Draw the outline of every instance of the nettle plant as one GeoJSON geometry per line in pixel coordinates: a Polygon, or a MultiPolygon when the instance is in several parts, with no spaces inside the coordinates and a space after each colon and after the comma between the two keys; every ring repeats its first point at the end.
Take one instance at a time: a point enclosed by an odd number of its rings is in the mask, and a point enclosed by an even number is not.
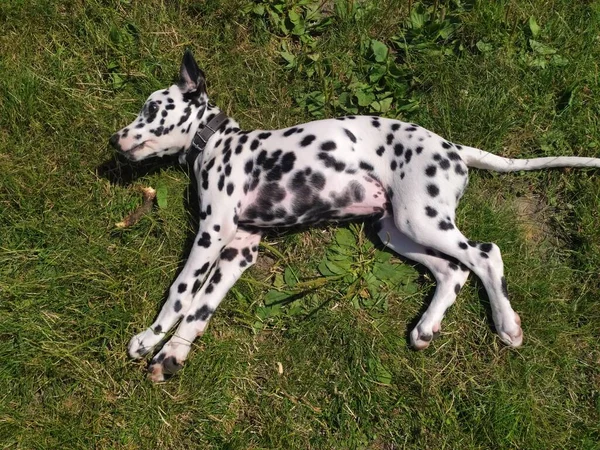
{"type": "Polygon", "coordinates": [[[340,22],[358,23],[377,3],[368,1],[338,0],[328,10],[322,2],[311,0],[262,0],[250,5],[244,12],[257,18],[263,29],[279,39],[279,55],[284,66],[290,73],[307,79],[310,90],[296,95],[294,99],[300,109],[306,111],[315,118],[352,114],[381,114],[390,117],[405,116],[419,107],[418,93],[412,88],[418,83],[407,60],[409,52],[423,52],[438,56],[462,51],[463,47],[455,36],[459,26],[458,15],[464,8],[459,1],[452,2],[452,14],[437,5],[425,6],[418,2],[412,5],[409,16],[401,25],[397,33],[386,42],[363,35],[358,39],[357,47],[350,57],[339,55],[332,56],[320,45],[321,37],[332,31],[333,25],[340,22]]]}
{"type": "Polygon", "coordinates": [[[265,296],[264,305],[256,308],[257,321],[252,324],[255,329],[260,329],[270,325],[281,326],[285,317],[306,316],[319,309],[334,298],[344,303],[349,302],[355,309],[365,309],[374,314],[387,311],[389,294],[411,295],[417,291],[418,272],[411,265],[399,265],[390,252],[376,248],[371,241],[364,237],[363,225],[352,224],[347,228],[337,229],[333,238],[317,268],[318,276],[306,281],[301,281],[296,270],[289,266],[274,276],[272,287],[265,296]],[[323,301],[322,292],[318,289],[324,286],[336,291],[337,295],[330,295],[328,300],[323,301]]]}

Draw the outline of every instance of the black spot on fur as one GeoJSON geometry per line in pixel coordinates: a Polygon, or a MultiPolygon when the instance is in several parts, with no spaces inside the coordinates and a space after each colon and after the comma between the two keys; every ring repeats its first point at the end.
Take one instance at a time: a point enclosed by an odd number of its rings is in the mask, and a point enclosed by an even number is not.
{"type": "Polygon", "coordinates": [[[206,273],[209,267],[209,263],[207,262],[199,269],[195,271],[194,276],[198,277],[198,276],[203,274],[206,273]]]}
{"type": "Polygon", "coordinates": [[[365,188],[359,183],[355,181],[354,181],[350,183],[350,187],[355,201],[359,202],[363,201],[365,194],[365,188]]]}
{"type": "Polygon", "coordinates": [[[396,143],[394,146],[394,152],[396,156],[400,156],[402,155],[404,151],[404,147],[402,143],[396,143]]]}
{"type": "Polygon", "coordinates": [[[199,279],[196,279],[192,287],[192,293],[195,294],[200,288],[202,283],[201,282],[199,279]]]}
{"type": "Polygon", "coordinates": [[[344,131],[350,140],[354,143],[358,142],[357,141],[356,136],[349,130],[345,128],[344,127],[344,131]]]}
{"type": "Polygon", "coordinates": [[[198,240],[197,245],[207,248],[210,247],[211,243],[211,237],[209,233],[205,232],[203,232],[200,239],[198,240]]]}
{"type": "Polygon", "coordinates": [[[508,294],[507,283],[505,278],[504,275],[501,279],[501,287],[503,294],[506,298],[508,298],[508,294]]]}
{"type": "Polygon", "coordinates": [[[442,220],[439,223],[439,229],[446,231],[454,228],[454,226],[450,221],[446,221],[442,220]]]}
{"type": "Polygon", "coordinates": [[[452,148],[452,144],[448,142],[444,141],[446,142],[442,142],[442,146],[444,149],[448,149],[452,148]]]}
{"type": "Polygon", "coordinates": [[[253,258],[251,252],[250,253],[250,248],[246,247],[242,249],[242,255],[248,263],[252,262],[253,258]]]}
{"type": "Polygon", "coordinates": [[[466,250],[468,247],[467,243],[463,242],[459,242],[459,244],[458,244],[461,249],[466,250]]]}
{"type": "Polygon", "coordinates": [[[480,250],[486,253],[488,253],[492,250],[493,246],[493,244],[491,243],[481,243],[479,247],[480,250]]]}
{"type": "Polygon", "coordinates": [[[238,252],[237,248],[233,248],[229,247],[222,251],[220,257],[224,260],[231,261],[237,256],[238,252]]]}
{"type": "Polygon", "coordinates": [[[439,189],[436,185],[432,184],[428,184],[427,187],[428,194],[432,197],[437,197],[439,194],[439,189]]]}
{"type": "Polygon", "coordinates": [[[325,141],[321,146],[321,150],[327,151],[331,151],[336,149],[337,147],[335,142],[333,141],[325,141]]]}
{"type": "Polygon", "coordinates": [[[458,153],[454,152],[455,151],[451,151],[447,153],[447,156],[450,160],[455,161],[461,160],[461,158],[458,153]]]}
{"type": "Polygon", "coordinates": [[[325,167],[329,168],[333,167],[336,171],[341,172],[345,169],[346,165],[344,162],[338,161],[329,154],[325,152],[320,152],[317,156],[318,158],[324,162],[325,167]]]}
{"type": "Polygon", "coordinates": [[[322,190],[326,183],[326,180],[322,173],[316,172],[311,175],[310,182],[312,186],[319,190],[322,190]]]}
{"type": "Polygon", "coordinates": [[[258,135],[258,139],[264,140],[265,139],[269,138],[271,136],[271,132],[263,132],[258,135]]]}
{"type": "Polygon", "coordinates": [[[291,171],[293,169],[296,158],[295,154],[292,152],[286,152],[281,159],[281,169],[283,173],[287,173],[291,171]]]}
{"type": "Polygon", "coordinates": [[[441,160],[439,164],[440,166],[443,170],[447,170],[450,166],[450,161],[447,159],[445,158],[441,160]]]}
{"type": "Polygon", "coordinates": [[[184,293],[187,288],[187,284],[185,283],[180,283],[178,286],[178,293],[184,293]]]}
{"type": "Polygon", "coordinates": [[[293,127],[285,131],[283,134],[284,137],[288,137],[297,132],[299,128],[293,127]]]}
{"type": "Polygon", "coordinates": [[[182,305],[180,300],[176,300],[174,304],[174,310],[175,312],[179,312],[182,308],[182,305]]]}
{"type": "Polygon", "coordinates": [[[397,169],[397,164],[396,160],[392,160],[392,162],[390,164],[390,168],[393,172],[394,171],[397,169]]]}
{"type": "Polygon", "coordinates": [[[366,162],[362,161],[360,161],[359,165],[360,169],[362,169],[368,171],[373,171],[374,169],[374,167],[370,164],[366,162]]]}
{"type": "Polygon", "coordinates": [[[437,167],[433,165],[431,165],[426,168],[425,173],[428,177],[434,177],[437,171],[437,167]]]}
{"type": "Polygon", "coordinates": [[[376,151],[376,152],[378,156],[382,156],[385,151],[385,148],[382,146],[380,146],[376,151]]]}
{"type": "Polygon", "coordinates": [[[454,288],[455,294],[459,295],[457,294],[460,292],[461,286],[461,285],[457,283],[454,288]]]}
{"type": "Polygon", "coordinates": [[[232,183],[228,183],[226,190],[228,196],[231,196],[234,190],[234,184],[232,183]]]}
{"type": "Polygon", "coordinates": [[[252,141],[250,148],[253,151],[255,151],[258,147],[260,145],[260,141],[257,139],[256,139],[252,141]]]}
{"type": "Polygon", "coordinates": [[[480,252],[480,256],[485,259],[488,259],[489,257],[489,255],[488,254],[484,252],[480,252]]]}
{"type": "Polygon", "coordinates": [[[426,206],[425,209],[427,216],[432,217],[432,218],[437,216],[438,215],[438,211],[435,209],[429,206],[426,206]]]}
{"type": "Polygon", "coordinates": [[[304,137],[300,143],[300,146],[305,147],[311,144],[316,138],[316,136],[314,135],[308,135],[304,137]]]}

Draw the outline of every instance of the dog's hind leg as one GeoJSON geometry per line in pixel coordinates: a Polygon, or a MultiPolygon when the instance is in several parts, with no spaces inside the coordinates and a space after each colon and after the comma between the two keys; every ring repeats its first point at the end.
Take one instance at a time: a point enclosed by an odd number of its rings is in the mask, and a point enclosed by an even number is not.
{"type": "Polygon", "coordinates": [[[411,345],[418,350],[426,349],[430,343],[441,331],[441,323],[446,311],[454,302],[461,288],[469,277],[469,271],[465,266],[454,259],[424,246],[416,243],[398,230],[392,217],[387,217],[380,220],[377,225],[378,235],[385,246],[397,253],[407,258],[422,264],[430,270],[437,282],[435,293],[427,309],[421,317],[418,323],[410,334],[411,345]]]}
{"type": "Polygon", "coordinates": [[[256,260],[261,236],[259,232],[246,230],[240,227],[231,243],[222,249],[216,263],[209,271],[206,281],[194,294],[191,304],[173,336],[163,347],[152,360],[149,366],[149,378],[155,382],[163,381],[165,377],[173,374],[181,368],[190,350],[192,342],[204,332],[212,315],[229,290],[247,268],[254,264],[256,260]]]}
{"type": "Polygon", "coordinates": [[[434,218],[427,214],[425,207],[421,213],[417,208],[410,208],[410,214],[406,213],[406,209],[400,208],[394,209],[394,222],[401,232],[417,243],[460,261],[480,278],[487,292],[497,333],[502,341],[508,346],[517,347],[521,345],[523,337],[519,317],[512,308],[509,301],[503,269],[503,262],[499,248],[495,244],[477,242],[467,239],[456,227],[453,220],[454,212],[438,204],[439,208],[438,214],[434,218]]]}

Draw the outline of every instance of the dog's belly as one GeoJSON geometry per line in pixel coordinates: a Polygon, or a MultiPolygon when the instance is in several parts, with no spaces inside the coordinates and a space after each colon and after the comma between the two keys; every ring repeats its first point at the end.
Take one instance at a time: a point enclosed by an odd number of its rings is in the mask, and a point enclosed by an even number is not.
{"type": "Polygon", "coordinates": [[[261,227],[281,226],[308,225],[326,221],[340,221],[373,216],[382,216],[389,207],[387,196],[381,183],[366,174],[328,173],[326,179],[322,172],[313,171],[310,167],[303,168],[277,182],[260,182],[253,190],[249,192],[242,205],[239,221],[243,224],[261,227]]]}

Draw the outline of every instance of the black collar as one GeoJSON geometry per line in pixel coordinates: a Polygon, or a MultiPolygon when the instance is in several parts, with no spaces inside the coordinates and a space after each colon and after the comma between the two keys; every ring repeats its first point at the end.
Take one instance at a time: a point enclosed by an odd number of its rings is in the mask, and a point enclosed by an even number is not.
{"type": "Polygon", "coordinates": [[[187,161],[192,163],[205,148],[208,141],[219,128],[228,118],[227,114],[221,111],[214,117],[201,129],[196,132],[186,156],[187,161]]]}

